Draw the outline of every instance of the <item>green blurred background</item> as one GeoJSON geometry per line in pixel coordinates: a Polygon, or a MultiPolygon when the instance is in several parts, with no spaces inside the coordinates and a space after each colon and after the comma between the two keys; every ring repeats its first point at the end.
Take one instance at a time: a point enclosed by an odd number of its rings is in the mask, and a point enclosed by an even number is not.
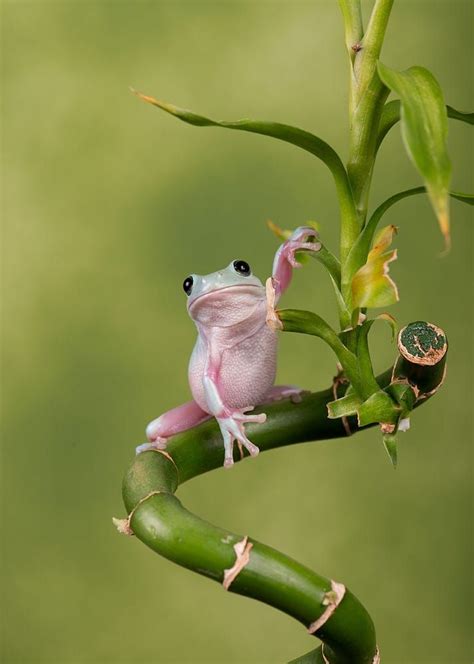
{"type": "MultiPolygon", "coordinates": [[[[118,536],[110,517],[123,515],[121,477],[149,420],[190,397],[185,370],[196,332],[186,314],[181,282],[189,272],[212,272],[235,258],[245,258],[262,278],[268,277],[277,242],[263,224],[268,217],[288,228],[316,218],[328,245],[337,246],[338,218],[332,181],[325,167],[307,153],[264,137],[187,126],[134,98],[128,86],[218,118],[252,117],[282,121],[312,130],[347,155],[347,70],[339,11],[335,1],[256,2],[2,1],[4,184],[4,426],[2,464],[2,663],[26,663],[285,662],[317,645],[300,624],[264,605],[223,592],[220,586],[163,560],[135,540],[118,536]]],[[[441,260],[442,239],[427,201],[421,197],[398,204],[385,219],[399,226],[399,260],[392,268],[403,298],[392,310],[401,324],[423,318],[445,327],[451,341],[447,383],[439,395],[415,414],[410,432],[401,440],[399,469],[393,472],[375,430],[344,440],[282,449],[224,471],[204,475],[178,490],[183,502],[206,519],[279,548],[322,574],[344,581],[364,603],[375,620],[384,663],[470,662],[472,553],[471,544],[471,306],[472,219],[466,206],[453,201],[453,250],[441,260]]],[[[396,1],[383,55],[386,64],[400,69],[416,63],[429,67],[440,80],[448,102],[460,110],[472,110],[472,6],[469,1],[396,1]]],[[[278,379],[318,390],[328,385],[336,366],[330,351],[315,339],[283,335],[278,379]]],[[[372,203],[420,181],[403,151],[398,127],[384,143],[373,187],[372,203]]],[[[311,263],[298,273],[284,305],[310,308],[335,323],[335,307],[329,282],[319,265],[311,263]]],[[[472,191],[472,144],[469,126],[451,121],[449,141],[454,164],[454,189],[472,191]]],[[[388,367],[395,353],[383,325],[372,334],[378,369],[388,367]]]]}

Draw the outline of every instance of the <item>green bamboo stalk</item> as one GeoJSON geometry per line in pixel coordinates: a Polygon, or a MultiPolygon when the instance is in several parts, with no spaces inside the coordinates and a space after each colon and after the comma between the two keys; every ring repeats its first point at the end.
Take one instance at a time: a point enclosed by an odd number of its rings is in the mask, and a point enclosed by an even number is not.
{"type": "MultiPolygon", "coordinates": [[[[210,524],[188,511],[174,495],[178,485],[197,475],[222,466],[223,451],[221,434],[214,420],[171,438],[166,454],[153,451],[144,452],[135,458],[124,478],[123,495],[126,508],[131,515],[127,523],[131,532],[153,550],[176,563],[222,583],[225,570],[231,569],[236,560],[235,546],[243,540],[252,545],[248,564],[243,568],[229,587],[230,591],[257,599],[283,611],[309,628],[326,610],[325,602],[332,594],[331,581],[315,573],[289,557],[261,543],[210,524]]],[[[335,397],[332,388],[319,393],[305,395],[298,404],[287,400],[266,405],[267,421],[262,425],[247,425],[248,434],[263,452],[281,446],[313,440],[323,440],[348,436],[341,420],[328,420],[326,404],[335,397]]],[[[323,641],[325,657],[333,664],[370,664],[376,649],[374,626],[368,613],[350,591],[346,591],[337,609],[315,635],[323,641]]],[[[391,374],[390,370],[381,377],[382,384],[389,384],[391,374]]]]}
{"type": "MultiPolygon", "coordinates": [[[[367,211],[368,197],[377,148],[377,130],[389,90],[382,83],[377,72],[377,61],[379,57],[392,6],[394,0],[376,0],[364,35],[353,46],[354,55],[351,56],[350,101],[349,100],[350,120],[350,148],[347,169],[359,218],[360,227],[364,224],[367,211]]],[[[354,19],[353,33],[359,30],[358,19],[354,19]]],[[[344,273],[344,264],[347,254],[340,255],[344,273]]],[[[342,12],[347,24],[347,12],[342,12]]]]}
{"type": "MultiPolygon", "coordinates": [[[[341,587],[310,570],[288,556],[242,534],[238,535],[209,523],[187,510],[174,495],[179,485],[191,478],[222,466],[223,451],[221,433],[214,419],[170,439],[166,452],[151,450],[136,456],[125,475],[123,485],[123,498],[129,517],[124,521],[114,520],[122,532],[135,535],[153,550],[176,563],[221,583],[226,582],[230,591],[260,600],[286,613],[305,625],[308,630],[322,641],[324,645],[294,662],[328,662],[332,664],[368,664],[376,661],[377,651],[374,626],[368,612],[347,588],[340,599],[341,587]],[[235,547],[241,544],[242,567],[230,582],[225,570],[232,570],[238,557],[235,547]]],[[[325,391],[303,394],[300,402],[285,400],[259,407],[267,413],[267,422],[247,426],[248,434],[263,452],[286,445],[344,437],[358,429],[356,418],[328,419],[327,404],[334,399],[334,385],[325,391]]],[[[381,389],[389,388],[392,380],[399,381],[409,374],[410,386],[429,397],[440,383],[446,357],[446,341],[444,333],[434,325],[418,322],[402,330],[398,340],[400,355],[393,368],[380,375],[377,380],[381,389]],[[434,357],[433,352],[437,353],[438,362],[426,363],[426,356],[434,357]]]]}
{"type": "Polygon", "coordinates": [[[339,0],[339,5],[343,16],[346,48],[351,62],[353,62],[362,38],[363,36],[363,26],[361,6],[361,0],[339,0]]]}

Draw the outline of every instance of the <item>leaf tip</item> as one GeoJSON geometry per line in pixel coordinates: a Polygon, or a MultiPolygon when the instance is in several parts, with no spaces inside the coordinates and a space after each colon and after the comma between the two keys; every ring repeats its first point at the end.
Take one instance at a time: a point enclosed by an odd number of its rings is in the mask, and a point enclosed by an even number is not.
{"type": "Polygon", "coordinates": [[[153,105],[172,114],[175,114],[175,107],[162,101],[158,100],[152,96],[146,95],[136,90],[132,87],[129,87],[129,89],[134,95],[140,99],[145,102],[153,105]]]}
{"type": "Polygon", "coordinates": [[[450,228],[449,213],[446,209],[438,215],[438,220],[441,231],[443,235],[444,241],[444,249],[441,253],[441,256],[445,256],[450,253],[451,247],[451,239],[450,228]]]}

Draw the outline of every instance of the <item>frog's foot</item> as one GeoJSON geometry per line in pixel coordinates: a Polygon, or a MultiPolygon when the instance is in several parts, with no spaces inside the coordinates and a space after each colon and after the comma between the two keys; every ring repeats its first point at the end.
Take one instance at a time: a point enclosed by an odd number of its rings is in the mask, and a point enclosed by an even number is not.
{"type": "Polygon", "coordinates": [[[249,415],[244,412],[250,410],[254,407],[249,407],[241,409],[229,410],[221,417],[216,417],[218,423],[222,433],[224,444],[225,454],[224,467],[228,468],[233,465],[233,447],[234,441],[246,448],[251,456],[257,456],[259,452],[259,448],[248,439],[245,433],[244,425],[247,423],[263,423],[266,419],[265,413],[249,415]]]}
{"type": "Polygon", "coordinates": [[[269,392],[266,396],[262,403],[269,403],[274,401],[278,401],[283,399],[288,398],[294,403],[298,403],[302,401],[303,395],[308,393],[308,391],[293,385],[276,385],[278,386],[273,386],[269,392]]]}
{"type": "Polygon", "coordinates": [[[144,443],[136,447],[136,453],[137,455],[145,451],[152,450],[165,450],[166,448],[167,439],[165,438],[158,437],[152,442],[144,443]]]}
{"type": "Polygon", "coordinates": [[[296,251],[305,250],[314,252],[321,250],[321,243],[315,240],[319,237],[316,230],[310,227],[298,227],[293,233],[287,241],[282,246],[281,250],[283,255],[294,269],[301,267],[301,263],[296,260],[295,255],[296,251]],[[313,241],[309,238],[314,238],[314,241],[313,241]]]}

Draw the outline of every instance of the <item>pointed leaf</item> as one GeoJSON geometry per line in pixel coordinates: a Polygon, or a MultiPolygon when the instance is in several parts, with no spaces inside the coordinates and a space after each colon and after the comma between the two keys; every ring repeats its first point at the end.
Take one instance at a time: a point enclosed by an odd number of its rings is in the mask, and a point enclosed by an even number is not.
{"type": "Polygon", "coordinates": [[[413,67],[402,72],[395,71],[378,62],[378,72],[383,82],[401,98],[401,115],[402,135],[408,155],[423,178],[448,249],[450,243],[449,226],[449,185],[451,177],[451,165],[446,146],[447,126],[447,112],[440,86],[431,73],[422,67],[413,67]]]}
{"type": "Polygon", "coordinates": [[[393,434],[383,434],[383,440],[384,446],[389,456],[391,462],[394,469],[396,469],[398,461],[397,446],[397,436],[393,434]]]}
{"type": "Polygon", "coordinates": [[[150,96],[144,95],[132,89],[132,92],[142,100],[159,108],[187,123],[197,126],[214,126],[260,134],[272,137],[292,144],[314,155],[323,161],[332,172],[338,186],[348,188],[348,179],[343,163],[334,149],[327,143],[318,137],[304,130],[288,125],[275,122],[246,119],[235,121],[216,121],[197,114],[189,110],[180,108],[172,104],[158,100],[150,96]]]}
{"type": "Polygon", "coordinates": [[[457,192],[451,191],[453,192],[450,192],[451,197],[452,197],[460,201],[470,205],[474,205],[474,195],[465,193],[457,192]]]}
{"type": "Polygon", "coordinates": [[[386,251],[391,243],[393,236],[396,232],[396,226],[387,226],[378,233],[374,245],[368,255],[366,264],[357,271],[352,281],[352,308],[373,307],[382,307],[391,305],[399,299],[397,286],[389,276],[388,264],[397,258],[397,250],[386,251]]]}

